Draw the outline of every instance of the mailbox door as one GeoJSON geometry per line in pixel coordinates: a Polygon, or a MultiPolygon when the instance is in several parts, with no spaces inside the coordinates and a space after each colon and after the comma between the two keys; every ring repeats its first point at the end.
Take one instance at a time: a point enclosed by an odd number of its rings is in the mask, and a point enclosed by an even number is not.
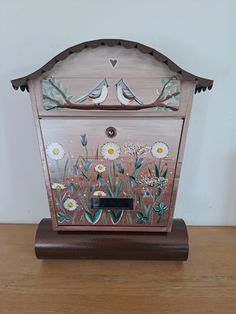
{"type": "Polygon", "coordinates": [[[173,214],[170,209],[176,166],[183,123],[183,119],[159,118],[130,118],[109,117],[105,118],[45,118],[40,120],[41,129],[50,184],[50,193],[52,197],[51,207],[52,217],[59,230],[110,230],[167,231],[167,225],[173,214]]]}

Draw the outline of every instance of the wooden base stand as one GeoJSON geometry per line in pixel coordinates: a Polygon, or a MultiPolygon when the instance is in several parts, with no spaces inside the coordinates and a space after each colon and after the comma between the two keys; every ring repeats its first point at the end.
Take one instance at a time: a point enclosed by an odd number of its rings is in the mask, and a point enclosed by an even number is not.
{"type": "Polygon", "coordinates": [[[37,258],[42,259],[129,259],[152,260],[187,260],[189,250],[187,229],[185,223],[182,219],[174,219],[171,233],[119,232],[56,232],[52,230],[51,219],[43,219],[40,223],[37,230],[35,241],[35,251],[37,258]]]}

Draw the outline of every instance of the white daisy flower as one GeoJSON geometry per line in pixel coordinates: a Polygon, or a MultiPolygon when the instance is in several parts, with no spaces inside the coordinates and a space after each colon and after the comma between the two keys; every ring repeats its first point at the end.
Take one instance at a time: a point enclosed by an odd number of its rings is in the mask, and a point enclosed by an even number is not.
{"type": "Polygon", "coordinates": [[[110,160],[114,160],[118,158],[119,158],[121,150],[118,144],[113,142],[109,142],[111,143],[107,143],[102,146],[101,153],[104,158],[110,160]]]}
{"type": "Polygon", "coordinates": [[[106,193],[102,191],[95,191],[93,195],[99,197],[106,196],[106,193]]]}
{"type": "Polygon", "coordinates": [[[66,188],[66,186],[62,184],[58,183],[53,183],[52,185],[52,189],[59,190],[59,191],[66,188]]]}
{"type": "Polygon", "coordinates": [[[65,153],[63,147],[58,143],[50,143],[46,148],[46,152],[49,158],[53,160],[59,160],[63,158],[65,153]]]}
{"type": "Polygon", "coordinates": [[[106,169],[106,167],[104,165],[100,164],[99,164],[95,166],[95,171],[98,171],[96,172],[101,173],[105,171],[106,169]]]}
{"type": "Polygon", "coordinates": [[[67,198],[64,203],[64,208],[68,210],[69,211],[74,211],[78,206],[77,202],[73,199],[71,198],[67,198]]]}
{"type": "Polygon", "coordinates": [[[163,142],[158,142],[154,143],[151,149],[151,154],[152,152],[153,157],[158,158],[164,158],[168,156],[169,150],[168,145],[163,142]]]}

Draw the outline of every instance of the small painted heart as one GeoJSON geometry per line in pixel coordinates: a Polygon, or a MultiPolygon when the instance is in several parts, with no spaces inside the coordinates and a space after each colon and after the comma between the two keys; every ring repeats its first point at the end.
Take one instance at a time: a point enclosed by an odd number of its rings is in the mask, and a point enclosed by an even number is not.
{"type": "Polygon", "coordinates": [[[114,69],[114,67],[115,67],[117,63],[117,59],[110,59],[110,62],[114,69]]]}

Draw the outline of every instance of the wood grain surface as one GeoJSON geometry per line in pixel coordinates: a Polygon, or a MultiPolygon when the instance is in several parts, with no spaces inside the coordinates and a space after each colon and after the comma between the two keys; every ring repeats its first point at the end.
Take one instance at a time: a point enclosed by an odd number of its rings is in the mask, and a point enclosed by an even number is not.
{"type": "Polygon", "coordinates": [[[0,225],[0,314],[42,314],[107,313],[154,313],[169,314],[173,313],[190,314],[200,313],[215,314],[236,314],[236,227],[189,227],[190,245],[190,256],[188,262],[124,261],[89,261],[85,260],[61,261],[38,261],[34,255],[34,238],[36,229],[36,225],[0,225]]]}

